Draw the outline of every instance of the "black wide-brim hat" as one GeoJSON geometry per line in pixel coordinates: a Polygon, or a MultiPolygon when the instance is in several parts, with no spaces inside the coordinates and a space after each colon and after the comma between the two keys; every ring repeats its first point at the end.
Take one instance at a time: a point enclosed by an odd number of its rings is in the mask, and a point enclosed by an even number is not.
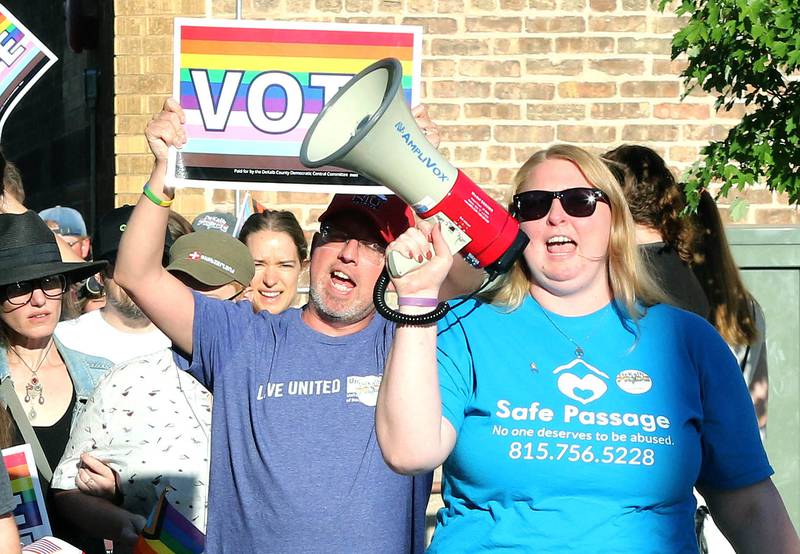
{"type": "Polygon", "coordinates": [[[106,265],[106,261],[63,263],[54,234],[34,211],[29,211],[23,214],[0,214],[0,286],[63,273],[72,282],[77,282],[98,272],[106,265]]]}

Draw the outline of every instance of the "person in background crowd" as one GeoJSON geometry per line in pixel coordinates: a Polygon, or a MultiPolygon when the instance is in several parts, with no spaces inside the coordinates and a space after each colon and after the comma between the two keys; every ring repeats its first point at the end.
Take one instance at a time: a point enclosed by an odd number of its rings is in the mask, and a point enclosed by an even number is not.
{"type": "Polygon", "coordinates": [[[12,162],[6,160],[2,153],[0,153],[0,172],[3,176],[0,189],[0,214],[18,213],[23,213],[27,210],[24,206],[25,195],[21,179],[19,172],[12,162]]]}
{"type": "MultiPolygon", "coordinates": [[[[75,302],[76,315],[70,315],[61,319],[74,319],[80,315],[103,308],[106,304],[106,296],[103,275],[97,275],[89,278],[83,282],[81,286],[77,288],[75,302]]],[[[168,226],[168,232],[170,239],[167,243],[172,243],[179,237],[193,231],[193,228],[185,218],[176,212],[170,211],[168,226]]]]}
{"type": "Polygon", "coordinates": [[[39,216],[46,222],[49,228],[66,242],[77,256],[84,260],[88,260],[91,252],[91,241],[87,234],[86,226],[82,216],[78,211],[73,208],[58,206],[39,211],[39,216]]]}
{"type": "MultiPolygon", "coordinates": [[[[3,175],[2,186],[0,190],[0,214],[20,214],[24,213],[28,210],[24,205],[25,196],[20,173],[14,164],[5,160],[4,156],[0,153],[0,171],[3,175]]],[[[69,244],[60,237],[56,235],[57,243],[62,260],[66,262],[79,262],[84,260],[74,253],[69,244]]]]}
{"type": "MultiPolygon", "coordinates": [[[[575,146],[557,145],[533,154],[516,174],[512,211],[531,240],[522,257],[493,293],[455,308],[436,326],[399,326],[388,358],[376,408],[376,431],[386,463],[403,474],[426,472],[443,463],[443,509],[439,512],[430,552],[633,552],[696,553],[694,484],[703,492],[715,517],[739,552],[760,552],[766,544],[773,552],[798,552],[800,543],[774,484],[747,393],[730,350],[713,327],[696,315],[659,302],[663,295],[641,264],[634,241],[633,222],[620,186],[601,159],[575,146]]],[[[435,298],[453,260],[438,228],[409,229],[387,251],[433,257],[428,264],[393,281],[399,297],[435,298]]],[[[401,304],[401,311],[417,313],[425,309],[401,304]]]]}
{"type": "Polygon", "coordinates": [[[636,240],[649,270],[675,306],[695,313],[704,318],[709,317],[709,304],[702,287],[690,268],[697,233],[691,218],[681,216],[686,205],[683,193],[663,159],[651,149],[640,145],[623,145],[601,155],[620,182],[635,223],[636,240]]]}
{"type": "Polygon", "coordinates": [[[16,165],[12,162],[6,160],[4,156],[0,152],[0,165],[2,165],[2,181],[4,193],[15,202],[20,205],[24,205],[26,197],[20,172],[16,165]]]}
{"type": "Polygon", "coordinates": [[[168,219],[166,241],[167,246],[171,245],[180,237],[193,232],[196,230],[188,220],[178,213],[172,210],[170,210],[168,219]]]}
{"type": "Polygon", "coordinates": [[[105,306],[106,302],[105,288],[102,284],[102,277],[99,275],[89,277],[85,280],[80,288],[76,292],[78,309],[81,315],[92,311],[101,309],[105,306]]]}
{"type": "MultiPolygon", "coordinates": [[[[206,531],[206,512],[209,477],[209,457],[211,422],[211,394],[185,370],[189,364],[179,354],[165,350],[117,366],[108,373],[97,387],[76,425],[61,461],[54,474],[53,488],[66,490],[55,495],[61,513],[77,526],[96,537],[113,539],[117,554],[131,548],[163,490],[168,490],[167,498],[173,506],[202,532],[206,531]]],[[[198,231],[180,237],[170,249],[168,271],[188,287],[209,298],[232,301],[249,284],[254,272],[253,262],[246,247],[230,235],[217,231],[198,231]]]]}
{"type": "Polygon", "coordinates": [[[221,212],[205,212],[198,215],[193,221],[192,226],[195,231],[204,230],[218,230],[233,236],[236,224],[236,219],[232,214],[221,212]]]}
{"type": "Polygon", "coordinates": [[[21,552],[20,545],[20,539],[15,519],[13,513],[17,505],[17,499],[14,497],[8,473],[2,455],[0,455],[0,552],[7,554],[18,554],[21,552]]]}
{"type": "Polygon", "coordinates": [[[307,243],[302,228],[292,212],[279,210],[268,210],[261,213],[254,213],[245,221],[239,234],[239,240],[246,245],[255,263],[256,272],[246,294],[256,312],[266,310],[274,314],[280,313],[292,305],[296,298],[299,277],[307,262],[307,243]]]}
{"type": "MultiPolygon", "coordinates": [[[[76,209],[60,206],[57,206],[40,211],[39,215],[58,238],[68,245],[75,255],[75,260],[90,260],[91,242],[88,236],[85,223],[80,213],[76,209]]],[[[82,298],[86,281],[72,284],[64,296],[62,302],[62,320],[76,319],[82,313],[82,298]]]]}
{"type": "MultiPolygon", "coordinates": [[[[702,190],[695,216],[701,236],[695,251],[693,269],[705,291],[711,306],[710,320],[734,353],[753,402],[760,432],[763,440],[766,434],[768,393],[769,389],[767,359],[765,316],[761,307],[743,283],[726,237],[724,227],[715,200],[708,191],[702,190]]],[[[732,553],[733,548],[713,523],[702,516],[709,513],[707,507],[702,502],[698,509],[698,518],[701,522],[702,539],[705,543],[703,551],[715,554],[732,553]]]]}
{"type": "Polygon", "coordinates": [[[761,307],[743,283],[725,234],[725,230],[715,201],[709,192],[704,190],[701,194],[695,218],[700,230],[700,239],[695,255],[694,270],[709,299],[711,306],[711,322],[732,349],[749,389],[762,435],[766,434],[768,391],[768,379],[765,317],[761,307]]]}
{"type": "MultiPolygon", "coordinates": [[[[320,219],[321,231],[312,242],[310,268],[310,301],[303,309],[290,309],[276,316],[264,311],[255,314],[248,300],[236,304],[216,301],[192,292],[157,264],[169,197],[164,187],[168,147],[181,147],[186,141],[183,112],[175,99],[167,99],[162,112],[149,123],[145,134],[155,157],[153,170],[121,244],[115,278],[191,360],[189,371],[214,393],[212,457],[207,547],[208,552],[255,552],[266,548],[275,552],[421,552],[424,545],[424,513],[430,490],[431,474],[413,478],[394,475],[382,461],[375,441],[373,409],[385,355],[392,340],[394,325],[375,314],[371,293],[383,266],[385,246],[414,221],[413,214],[397,197],[337,195],[320,219]],[[158,300],[162,294],[171,300],[168,305],[158,300]]],[[[419,124],[436,131],[430,121],[419,124]]]]}
{"type": "MultiPolygon", "coordinates": [[[[4,407],[8,409],[0,434],[6,441],[3,447],[27,443],[31,444],[54,535],[78,545],[82,540],[72,536],[73,530],[54,512],[50,485],[52,473],[63,453],[73,421],[79,416],[87,399],[102,376],[112,365],[110,361],[68,348],[53,335],[60,315],[62,298],[70,282],[80,280],[100,270],[106,262],[62,263],[55,236],[35,213],[30,211],[20,214],[0,214],[0,285],[0,398],[4,407]]],[[[82,549],[93,553],[98,545],[85,544],[82,549]]]]}
{"type": "Polygon", "coordinates": [[[170,341],[148,318],[114,280],[113,273],[120,241],[125,231],[133,206],[123,206],[112,211],[101,219],[93,241],[95,258],[109,261],[101,275],[100,281],[105,291],[106,303],[103,308],[86,313],[76,319],[60,323],[56,330],[56,336],[67,346],[77,350],[106,358],[117,364],[145,354],[162,351],[170,346],[170,341]]]}

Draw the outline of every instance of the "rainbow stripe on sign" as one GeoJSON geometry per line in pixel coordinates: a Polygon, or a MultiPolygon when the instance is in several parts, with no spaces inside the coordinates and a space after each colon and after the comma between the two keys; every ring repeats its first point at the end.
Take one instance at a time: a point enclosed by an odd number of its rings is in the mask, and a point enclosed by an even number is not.
{"type": "Polygon", "coordinates": [[[8,11],[4,6],[0,5],[0,132],[12,109],[22,97],[51,65],[58,59],[8,11]]]}
{"type": "Polygon", "coordinates": [[[170,504],[163,493],[160,498],[149,518],[148,524],[145,528],[134,549],[134,554],[200,554],[204,552],[205,546],[205,535],[170,504]]]}
{"type": "Polygon", "coordinates": [[[20,495],[21,502],[14,511],[18,526],[21,531],[31,527],[43,525],[43,518],[38,506],[32,477],[24,452],[19,452],[14,454],[6,455],[4,459],[11,483],[13,493],[20,495]]]}
{"type": "MultiPolygon", "coordinates": [[[[186,113],[187,145],[181,150],[177,177],[203,185],[210,181],[225,188],[226,182],[275,183],[331,182],[328,178],[316,178],[299,163],[298,155],[305,134],[326,103],[351,77],[378,59],[389,57],[397,58],[403,66],[403,94],[409,104],[416,89],[421,32],[418,27],[402,26],[316,24],[217,20],[175,19],[175,44],[180,46],[175,57],[174,91],[186,113]]],[[[358,183],[351,176],[346,182],[358,183]]],[[[369,182],[359,177],[361,184],[369,182]]]]}

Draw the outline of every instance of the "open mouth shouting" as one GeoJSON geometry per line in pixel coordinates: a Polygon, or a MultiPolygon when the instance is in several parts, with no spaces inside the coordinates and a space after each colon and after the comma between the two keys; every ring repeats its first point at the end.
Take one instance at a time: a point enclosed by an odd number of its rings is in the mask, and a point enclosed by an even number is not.
{"type": "Polygon", "coordinates": [[[569,237],[565,235],[557,235],[548,239],[545,243],[548,253],[555,254],[565,254],[574,252],[577,247],[577,243],[569,237]]]}
{"type": "Polygon", "coordinates": [[[344,294],[347,294],[357,286],[350,276],[340,270],[335,270],[331,272],[331,284],[334,289],[344,294]]]}

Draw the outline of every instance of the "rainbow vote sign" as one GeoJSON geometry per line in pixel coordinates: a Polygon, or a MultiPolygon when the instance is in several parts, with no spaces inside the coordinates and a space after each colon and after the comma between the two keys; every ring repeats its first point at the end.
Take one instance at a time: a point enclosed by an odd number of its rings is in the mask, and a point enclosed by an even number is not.
{"type": "Polygon", "coordinates": [[[16,521],[22,543],[27,544],[41,538],[52,534],[47,514],[32,450],[29,444],[2,449],[2,454],[11,484],[13,494],[17,499],[17,505],[13,513],[16,521]]]}
{"type": "Polygon", "coordinates": [[[326,192],[384,192],[383,188],[351,171],[330,167],[308,170],[299,161],[300,147],[307,131],[324,106],[351,77],[375,61],[387,57],[397,58],[403,66],[402,92],[409,105],[417,104],[420,76],[421,28],[416,26],[336,24],[188,19],[177,18],[175,22],[174,94],[186,113],[187,144],[179,151],[170,152],[168,176],[174,186],[260,190],[292,190],[326,192]]]}
{"type": "Polygon", "coordinates": [[[14,16],[6,7],[0,4],[0,132],[14,107],[38,80],[57,60],[56,56],[22,24],[14,16]]]}

